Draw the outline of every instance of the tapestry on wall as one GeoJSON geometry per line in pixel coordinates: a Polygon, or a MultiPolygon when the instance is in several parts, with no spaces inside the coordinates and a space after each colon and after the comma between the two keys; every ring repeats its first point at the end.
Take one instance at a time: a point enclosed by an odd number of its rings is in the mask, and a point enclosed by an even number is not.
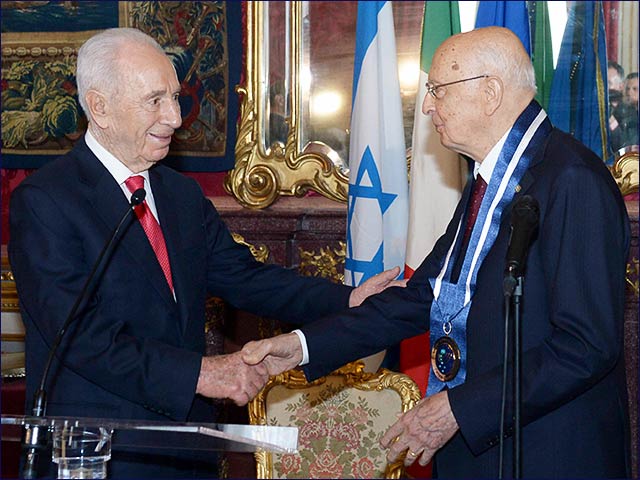
{"type": "Polygon", "coordinates": [[[234,164],[235,130],[238,106],[234,87],[239,81],[241,65],[241,2],[197,1],[136,2],[132,1],[2,1],[2,100],[2,168],[38,168],[48,161],[71,149],[74,142],[85,133],[87,121],[79,105],[75,83],[75,68],[77,52],[82,43],[98,31],[114,27],[135,27],[154,37],[172,60],[181,83],[180,102],[183,120],[181,128],[175,132],[170,153],[164,162],[180,170],[207,172],[230,170],[234,164]]]}

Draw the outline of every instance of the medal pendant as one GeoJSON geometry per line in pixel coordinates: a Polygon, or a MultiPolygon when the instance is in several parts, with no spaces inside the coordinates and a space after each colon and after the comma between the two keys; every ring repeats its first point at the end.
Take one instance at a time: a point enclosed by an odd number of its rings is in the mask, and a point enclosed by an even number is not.
{"type": "Polygon", "coordinates": [[[451,337],[443,336],[437,340],[432,348],[431,355],[431,364],[433,372],[438,379],[443,382],[447,382],[456,377],[460,367],[460,361],[461,355],[460,350],[457,344],[451,337]]]}

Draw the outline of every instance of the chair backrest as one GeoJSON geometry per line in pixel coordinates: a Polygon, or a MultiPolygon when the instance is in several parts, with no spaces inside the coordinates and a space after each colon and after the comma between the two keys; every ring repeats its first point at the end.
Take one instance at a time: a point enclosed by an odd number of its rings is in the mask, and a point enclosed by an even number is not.
{"type": "Polygon", "coordinates": [[[397,413],[405,412],[412,408],[421,397],[419,389],[409,376],[383,369],[375,373],[364,372],[363,362],[353,362],[327,376],[308,384],[302,371],[294,370],[272,377],[261,392],[249,405],[250,424],[277,426],[295,426],[299,428],[298,454],[276,454],[260,451],[255,454],[257,466],[257,478],[401,478],[404,473],[402,458],[392,464],[387,464],[385,451],[379,445],[380,438],[397,419],[397,413]]]}

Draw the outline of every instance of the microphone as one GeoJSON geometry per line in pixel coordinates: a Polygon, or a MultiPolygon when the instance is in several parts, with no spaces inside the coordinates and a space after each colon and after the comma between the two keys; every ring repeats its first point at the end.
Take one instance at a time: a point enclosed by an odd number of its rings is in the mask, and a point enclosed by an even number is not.
{"type": "Polygon", "coordinates": [[[528,195],[524,195],[517,200],[513,207],[511,219],[511,233],[506,257],[505,292],[507,294],[507,287],[512,292],[515,287],[515,278],[522,275],[531,239],[538,226],[539,220],[539,209],[538,202],[532,197],[528,195]]]}
{"type": "MultiPolygon", "coordinates": [[[[104,246],[70,312],[62,326],[59,330],[50,348],[48,358],[44,368],[39,387],[35,394],[32,410],[32,417],[44,417],[46,413],[46,383],[51,365],[56,351],[63,337],[71,323],[78,317],[80,307],[92,294],[107,265],[112,252],[115,247],[117,237],[122,226],[137,205],[141,204],[145,199],[146,191],[142,187],[133,192],[130,198],[129,206],[104,246]]],[[[29,479],[36,478],[39,452],[45,448],[47,444],[46,438],[47,428],[43,426],[25,424],[23,439],[24,460],[23,478],[29,479]]]]}

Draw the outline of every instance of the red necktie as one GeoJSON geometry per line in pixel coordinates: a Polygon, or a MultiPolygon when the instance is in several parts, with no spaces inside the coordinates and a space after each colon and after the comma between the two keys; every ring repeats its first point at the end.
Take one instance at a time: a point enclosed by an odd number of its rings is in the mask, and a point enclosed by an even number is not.
{"type": "MultiPolygon", "coordinates": [[[[171,290],[173,293],[173,287],[171,271],[165,240],[160,225],[154,216],[145,200],[144,202],[135,207],[135,212],[143,228],[154,251],[171,290]]],[[[136,190],[144,187],[144,176],[136,175],[128,178],[124,183],[132,194],[136,190]]]]}
{"type": "Polygon", "coordinates": [[[482,200],[486,190],[487,184],[482,177],[478,174],[475,181],[472,192],[470,202],[469,209],[465,231],[463,239],[466,241],[469,237],[474,226],[482,200]]]}

